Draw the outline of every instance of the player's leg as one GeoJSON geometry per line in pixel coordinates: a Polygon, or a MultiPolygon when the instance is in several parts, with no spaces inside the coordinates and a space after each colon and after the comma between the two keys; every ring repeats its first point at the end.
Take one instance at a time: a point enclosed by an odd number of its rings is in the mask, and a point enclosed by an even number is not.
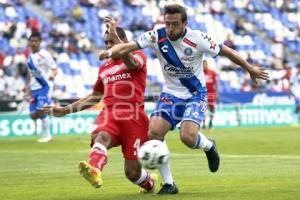
{"type": "MultiPolygon", "coordinates": [[[[172,119],[172,113],[174,113],[173,108],[174,110],[174,104],[177,100],[172,99],[172,97],[162,94],[159,101],[157,103],[156,108],[152,115],[150,119],[150,122],[148,134],[149,140],[154,139],[160,140],[163,141],[166,146],[167,150],[168,148],[166,142],[165,143],[164,138],[168,131],[173,129],[176,125],[176,120],[172,119]]],[[[169,162],[168,162],[164,164],[158,169],[163,179],[164,184],[157,194],[159,194],[163,195],[164,194],[176,194],[178,193],[178,189],[174,182],[171,171],[169,162]]]]}
{"type": "Polygon", "coordinates": [[[102,184],[102,179],[101,174],[107,162],[107,150],[112,147],[117,146],[120,144],[118,137],[119,131],[120,131],[117,123],[114,119],[111,111],[106,109],[101,112],[101,113],[97,118],[95,122],[97,128],[92,132],[91,137],[91,149],[89,153],[89,162],[81,161],[79,164],[79,168],[81,175],[89,181],[95,188],[99,188],[102,184]]]}
{"type": "Polygon", "coordinates": [[[220,160],[216,147],[214,140],[208,138],[203,134],[199,131],[198,131],[200,126],[203,119],[206,108],[206,104],[207,103],[203,102],[198,103],[199,101],[197,102],[190,102],[186,107],[182,121],[181,126],[180,134],[181,140],[184,144],[190,148],[195,149],[203,149],[206,154],[208,160],[209,168],[211,172],[216,172],[218,169],[220,160]]]}
{"type": "Polygon", "coordinates": [[[206,114],[203,119],[202,125],[202,129],[206,129],[206,116],[207,118],[206,114]]]}
{"type": "Polygon", "coordinates": [[[293,117],[293,121],[292,125],[293,127],[297,127],[299,126],[300,112],[300,97],[298,97],[295,95],[294,94],[295,108],[295,109],[293,117]]]}
{"type": "Polygon", "coordinates": [[[296,111],[295,109],[296,120],[295,120],[297,125],[299,125],[300,115],[300,97],[296,97],[295,102],[296,100],[296,111]]]}
{"type": "Polygon", "coordinates": [[[112,136],[106,132],[104,131],[100,131],[98,132],[93,134],[92,139],[92,147],[89,153],[89,160],[88,162],[82,161],[79,163],[79,171],[83,177],[89,181],[95,188],[99,188],[102,184],[103,183],[102,179],[101,174],[107,162],[107,150],[114,146],[112,140],[112,136]]]}
{"type": "Polygon", "coordinates": [[[294,126],[297,127],[299,126],[300,116],[300,99],[297,100],[299,101],[298,104],[296,106],[295,113],[294,126]]]}
{"type": "Polygon", "coordinates": [[[209,102],[208,105],[210,113],[209,117],[210,115],[209,124],[209,129],[212,129],[213,127],[213,122],[215,111],[215,102],[209,102]]]}
{"type": "Polygon", "coordinates": [[[148,137],[147,132],[149,125],[149,120],[147,115],[142,108],[138,107],[136,112],[124,113],[123,112],[118,115],[122,117],[123,115],[126,120],[122,120],[118,121],[122,129],[122,151],[125,159],[124,168],[125,174],[128,179],[135,184],[141,187],[141,191],[140,192],[144,193],[155,192],[155,188],[156,184],[158,178],[156,174],[150,174],[144,169],[142,169],[137,157],[137,151],[143,143],[147,141],[148,137]],[[131,117],[128,119],[129,115],[131,117]]]}
{"type": "MultiPolygon", "coordinates": [[[[149,140],[154,139],[160,140],[164,141],[164,144],[168,150],[168,147],[164,138],[168,131],[172,129],[172,127],[170,123],[165,119],[159,116],[152,116],[150,120],[150,124],[148,133],[149,139],[149,140]]],[[[172,175],[170,165],[168,161],[167,163],[165,163],[158,169],[162,177],[164,185],[162,187],[158,192],[158,194],[176,194],[178,193],[178,189],[174,182],[172,175]]]]}
{"type": "Polygon", "coordinates": [[[107,162],[107,150],[113,147],[118,145],[113,145],[112,138],[111,134],[108,133],[104,131],[100,131],[94,135],[94,140],[93,138],[92,146],[91,150],[89,154],[89,164],[90,164],[94,167],[98,168],[101,172],[102,171],[107,162]]]}
{"type": "Polygon", "coordinates": [[[155,173],[151,173],[151,174],[141,167],[138,161],[136,160],[131,160],[125,159],[125,161],[124,168],[126,177],[133,183],[141,187],[140,193],[150,193],[155,192],[155,189],[158,179],[157,175],[155,173]]]}
{"type": "Polygon", "coordinates": [[[165,136],[166,135],[168,131],[172,129],[172,126],[169,121],[167,121],[164,117],[158,116],[152,116],[150,119],[150,121],[148,133],[149,140],[150,140],[154,139],[163,141],[165,136]]]}
{"type": "Polygon", "coordinates": [[[49,120],[48,116],[42,113],[39,109],[49,104],[49,100],[47,96],[47,95],[42,94],[37,96],[31,101],[30,106],[30,116],[33,120],[37,121],[36,120],[40,119],[42,123],[42,135],[41,139],[38,140],[38,142],[48,142],[52,139],[50,131],[49,120]]]}
{"type": "Polygon", "coordinates": [[[44,115],[40,113],[39,109],[45,106],[46,106],[50,105],[51,101],[49,97],[47,92],[45,95],[38,96],[37,100],[38,104],[38,113],[40,120],[41,118],[42,126],[43,136],[44,140],[43,141],[47,142],[51,140],[52,138],[50,131],[50,126],[49,119],[48,115],[44,115]]]}

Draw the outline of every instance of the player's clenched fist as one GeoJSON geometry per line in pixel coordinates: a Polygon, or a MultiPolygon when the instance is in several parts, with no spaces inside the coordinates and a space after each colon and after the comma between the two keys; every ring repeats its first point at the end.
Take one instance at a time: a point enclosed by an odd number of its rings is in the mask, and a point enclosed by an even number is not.
{"type": "Polygon", "coordinates": [[[99,59],[102,60],[109,58],[110,58],[111,55],[111,51],[109,50],[100,50],[99,55],[99,59]]]}

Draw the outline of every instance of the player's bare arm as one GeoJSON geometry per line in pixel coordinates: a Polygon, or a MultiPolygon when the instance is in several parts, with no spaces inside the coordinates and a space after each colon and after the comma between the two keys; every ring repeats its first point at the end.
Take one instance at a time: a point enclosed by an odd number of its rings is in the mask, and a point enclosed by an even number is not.
{"type": "Polygon", "coordinates": [[[100,51],[99,55],[99,59],[102,60],[109,58],[117,58],[122,56],[128,53],[139,49],[139,47],[136,42],[132,41],[131,42],[118,44],[107,50],[104,50],[100,51]]]}
{"type": "Polygon", "coordinates": [[[77,101],[73,103],[63,107],[59,106],[50,106],[44,107],[40,110],[46,114],[58,117],[64,116],[64,115],[81,111],[91,107],[98,103],[99,103],[102,98],[102,94],[99,93],[95,91],[93,91],[93,92],[85,97],[80,99],[77,101]]]}
{"type": "Polygon", "coordinates": [[[24,88],[21,90],[26,94],[24,95],[29,95],[30,91],[29,89],[30,79],[29,71],[26,67],[27,75],[26,76],[24,88]]]}
{"type": "Polygon", "coordinates": [[[49,77],[49,81],[50,79],[51,81],[55,79],[54,78],[57,76],[58,72],[58,69],[56,68],[54,69],[52,69],[52,71],[49,77]]]}
{"type": "Polygon", "coordinates": [[[268,80],[269,76],[269,74],[263,68],[257,67],[252,66],[245,60],[234,50],[224,45],[223,46],[220,52],[220,55],[228,58],[234,63],[240,66],[249,72],[250,75],[255,84],[257,84],[257,80],[255,79],[259,79],[268,80]]]}

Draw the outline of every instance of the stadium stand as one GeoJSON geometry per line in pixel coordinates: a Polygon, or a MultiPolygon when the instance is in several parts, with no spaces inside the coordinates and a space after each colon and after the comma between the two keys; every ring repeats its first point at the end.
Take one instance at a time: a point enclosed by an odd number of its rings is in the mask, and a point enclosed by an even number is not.
{"type": "MultiPolygon", "coordinates": [[[[108,15],[114,16],[122,27],[126,28],[129,36],[133,39],[142,33],[162,23],[162,16],[160,12],[166,2],[176,2],[185,4],[187,8],[189,17],[189,26],[194,29],[198,29],[207,32],[219,41],[235,49],[252,64],[262,65],[268,69],[271,75],[271,80],[255,89],[250,82],[250,78],[242,70],[232,71],[235,67],[227,59],[219,58],[209,63],[219,74],[220,93],[230,93],[242,91],[248,92],[263,89],[278,92],[287,91],[289,87],[289,77],[300,59],[300,3],[295,0],[291,0],[286,4],[279,4],[283,1],[271,0],[246,1],[233,0],[220,1],[212,0],[151,1],[125,0],[55,0],[33,1],[43,11],[51,13],[52,19],[46,19],[34,13],[26,1],[18,0],[0,0],[0,7],[0,93],[2,99],[16,98],[23,99],[22,91],[25,74],[26,60],[28,55],[27,38],[32,31],[42,31],[44,40],[43,47],[51,51],[59,67],[59,74],[56,79],[54,96],[59,99],[81,97],[90,91],[95,80],[100,63],[97,58],[97,50],[104,47],[102,35],[105,30],[101,17],[108,15]],[[261,33],[266,33],[268,40],[265,40],[261,33]]],[[[146,50],[149,60],[146,95],[157,95],[164,85],[157,58],[151,50],[146,50]]]]}

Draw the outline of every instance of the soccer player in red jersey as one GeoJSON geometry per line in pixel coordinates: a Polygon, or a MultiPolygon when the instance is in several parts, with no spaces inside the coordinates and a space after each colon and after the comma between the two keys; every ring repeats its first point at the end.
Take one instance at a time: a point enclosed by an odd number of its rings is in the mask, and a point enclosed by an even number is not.
{"type": "MultiPolygon", "coordinates": [[[[209,127],[207,128],[211,129],[213,126],[213,121],[215,110],[216,100],[217,102],[218,96],[218,80],[217,73],[214,71],[210,69],[209,69],[207,60],[203,60],[203,67],[205,76],[207,92],[208,103],[208,107],[210,111],[209,127]]],[[[203,128],[205,128],[205,118],[204,121],[203,128]]]]}
{"type": "MultiPolygon", "coordinates": [[[[124,165],[126,177],[132,182],[140,186],[142,191],[147,192],[154,192],[155,182],[158,176],[154,174],[150,176],[148,172],[142,169],[137,159],[137,149],[148,139],[147,133],[149,122],[148,117],[144,111],[144,94],[146,82],[146,55],[140,50],[138,50],[116,59],[109,59],[101,65],[96,83],[91,94],[67,106],[62,107],[58,106],[43,108],[44,112],[54,116],[61,116],[86,109],[96,104],[102,99],[105,106],[95,121],[96,127],[91,136],[91,150],[89,154],[89,162],[80,161],[79,166],[80,173],[96,188],[100,187],[102,184],[101,174],[107,162],[107,149],[121,145],[123,154],[125,159],[125,165],[124,165]]],[[[125,31],[114,24],[109,24],[115,28],[108,28],[104,36],[104,40],[107,49],[121,42],[127,42],[125,31]],[[111,35],[118,35],[117,39],[111,35]],[[113,34],[110,30],[114,30],[113,34]]]]}

